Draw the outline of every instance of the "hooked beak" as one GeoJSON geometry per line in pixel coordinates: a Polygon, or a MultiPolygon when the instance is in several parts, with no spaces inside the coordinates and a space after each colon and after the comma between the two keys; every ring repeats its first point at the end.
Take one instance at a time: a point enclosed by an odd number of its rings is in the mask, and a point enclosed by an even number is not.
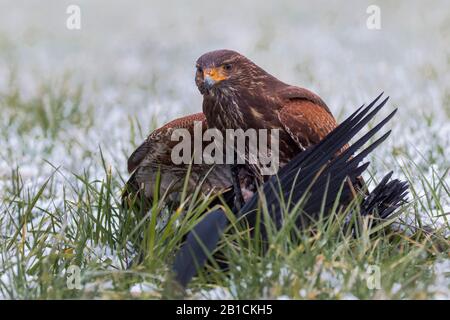
{"type": "Polygon", "coordinates": [[[206,68],[203,73],[204,79],[204,85],[207,90],[209,90],[217,83],[227,78],[216,68],[206,68]]]}

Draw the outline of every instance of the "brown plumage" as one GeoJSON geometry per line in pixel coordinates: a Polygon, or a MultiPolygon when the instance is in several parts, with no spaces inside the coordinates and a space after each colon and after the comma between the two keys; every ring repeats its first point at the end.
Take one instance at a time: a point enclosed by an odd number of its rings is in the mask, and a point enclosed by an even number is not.
{"type": "Polygon", "coordinates": [[[197,60],[196,83],[203,96],[203,111],[207,119],[208,127],[216,128],[224,132],[225,129],[279,129],[280,165],[284,165],[296,154],[317,143],[336,127],[336,121],[327,106],[320,97],[306,89],[286,84],[276,78],[239,53],[229,50],[219,50],[204,54],[197,60]]]}
{"type": "MultiPolygon", "coordinates": [[[[127,183],[122,197],[124,202],[130,206],[134,204],[138,208],[143,201],[145,205],[142,211],[146,211],[147,207],[151,202],[154,194],[158,172],[160,172],[160,196],[164,194],[169,201],[176,201],[182,188],[189,169],[189,164],[174,164],[171,157],[172,150],[179,141],[172,141],[171,136],[175,129],[187,129],[191,136],[191,154],[193,153],[194,125],[196,121],[201,122],[202,128],[202,133],[207,129],[205,116],[201,112],[176,119],[151,132],[147,138],[131,155],[128,160],[128,170],[131,176],[127,183]]],[[[222,192],[231,186],[231,178],[229,169],[224,165],[192,164],[187,187],[187,194],[192,194],[201,183],[201,191],[205,194],[222,192]]],[[[241,186],[245,192],[248,181],[243,170],[240,177],[241,186]]],[[[204,141],[202,148],[206,146],[204,141]]]]}

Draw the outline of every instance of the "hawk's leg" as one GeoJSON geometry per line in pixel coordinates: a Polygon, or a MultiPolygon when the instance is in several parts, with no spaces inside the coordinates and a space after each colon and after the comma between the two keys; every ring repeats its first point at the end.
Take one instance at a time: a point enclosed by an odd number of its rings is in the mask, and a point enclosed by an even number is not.
{"type": "Polygon", "coordinates": [[[233,186],[234,196],[235,194],[234,201],[234,205],[237,211],[240,211],[244,203],[242,192],[240,185],[239,176],[240,165],[232,164],[231,167],[231,177],[233,186]]]}

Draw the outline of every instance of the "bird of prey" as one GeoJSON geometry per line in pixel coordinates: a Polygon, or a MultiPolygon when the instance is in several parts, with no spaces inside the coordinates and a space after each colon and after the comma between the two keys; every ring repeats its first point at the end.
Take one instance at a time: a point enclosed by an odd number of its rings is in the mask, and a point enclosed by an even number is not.
{"type": "Polygon", "coordinates": [[[286,84],[268,73],[244,56],[232,50],[216,50],[203,55],[196,61],[196,84],[203,97],[203,110],[209,127],[224,131],[228,129],[269,129],[279,129],[279,158],[281,167],[300,152],[317,143],[336,127],[336,121],[324,101],[317,95],[306,89],[286,84]]]}
{"type": "MultiPolygon", "coordinates": [[[[245,219],[250,229],[255,229],[260,224],[260,234],[263,240],[268,240],[265,223],[265,219],[258,219],[257,212],[261,194],[265,199],[265,207],[278,229],[282,226],[286,211],[290,213],[300,199],[304,199],[300,215],[296,219],[296,226],[301,229],[306,227],[311,222],[318,219],[320,214],[330,214],[337,198],[341,206],[346,206],[354,197],[352,185],[370,164],[363,159],[388,137],[390,130],[363,150],[358,152],[395,114],[395,110],[363,136],[342,152],[337,152],[344,148],[349,142],[375,115],[385,105],[387,99],[374,107],[381,95],[368,106],[360,108],[338,126],[319,143],[298,154],[274,176],[270,177],[263,185],[261,192],[255,193],[236,215],[238,219],[245,219]],[[291,204],[287,207],[282,207],[287,203],[291,204]]],[[[205,265],[207,257],[211,257],[219,241],[229,222],[222,209],[216,209],[200,221],[188,235],[184,244],[176,255],[173,267],[176,282],[184,289],[194,275],[205,265]]],[[[359,211],[362,216],[371,215],[383,220],[389,217],[406,199],[408,186],[406,182],[391,179],[392,172],[385,176],[375,188],[362,200],[359,211]]]]}
{"type": "MultiPolygon", "coordinates": [[[[203,54],[196,62],[196,70],[195,81],[198,88],[203,97],[203,112],[206,116],[208,127],[219,129],[223,133],[228,129],[278,130],[279,135],[278,140],[274,142],[278,145],[278,162],[281,167],[289,162],[293,157],[307,148],[318,143],[330,132],[336,127],[337,123],[330,110],[321,98],[307,89],[287,84],[273,76],[244,56],[232,50],[218,50],[203,54]]],[[[253,154],[246,145],[245,160],[245,169],[251,171],[257,183],[265,180],[260,163],[251,163],[250,159],[257,159],[258,155],[253,154]]],[[[231,165],[231,174],[235,195],[235,207],[240,208],[243,201],[238,181],[236,165],[231,165]]],[[[364,192],[364,181],[360,176],[356,181],[355,190],[364,192]]],[[[273,142],[268,139],[268,150],[273,142]]]]}

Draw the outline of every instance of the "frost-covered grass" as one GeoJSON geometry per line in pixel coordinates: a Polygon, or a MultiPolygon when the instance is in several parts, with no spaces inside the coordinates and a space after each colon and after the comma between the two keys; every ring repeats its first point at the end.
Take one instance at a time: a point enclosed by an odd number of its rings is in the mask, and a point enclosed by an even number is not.
{"type": "Polygon", "coordinates": [[[450,298],[450,263],[448,238],[450,203],[450,39],[450,14],[444,1],[436,1],[433,6],[423,3],[378,1],[382,11],[382,29],[374,32],[366,28],[366,8],[371,2],[338,3],[318,2],[313,5],[296,1],[269,3],[260,1],[216,3],[164,1],[165,5],[140,1],[119,2],[114,5],[105,1],[79,1],[82,12],[82,30],[70,31],[65,28],[65,10],[70,1],[23,3],[2,1],[0,8],[0,298],[159,298],[163,295],[173,298],[174,292],[164,286],[178,241],[195,222],[195,218],[209,200],[189,199],[177,213],[186,212],[183,219],[161,233],[147,223],[137,227],[119,208],[121,186],[127,178],[126,158],[152,129],[172,118],[201,110],[201,98],[193,82],[194,61],[199,55],[211,49],[228,48],[238,50],[284,81],[309,88],[321,95],[340,121],[358,106],[384,91],[391,99],[385,113],[398,106],[399,113],[389,125],[394,134],[371,157],[370,175],[376,180],[392,169],[398,178],[408,180],[411,186],[410,205],[403,207],[394,225],[380,233],[355,239],[340,233],[339,219],[318,225],[314,234],[303,233],[298,244],[286,236],[289,230],[273,233],[272,247],[264,257],[255,253],[255,245],[244,231],[237,239],[230,236],[223,241],[223,249],[232,265],[227,275],[213,269],[194,280],[188,291],[189,298],[450,298]],[[146,234],[142,247],[148,255],[142,266],[125,269],[132,252],[124,237],[142,232],[146,234]],[[82,290],[68,290],[66,283],[66,267],[80,265],[82,273],[82,290]],[[381,290],[372,290],[367,287],[368,269],[378,265],[381,273],[381,290]]]}

